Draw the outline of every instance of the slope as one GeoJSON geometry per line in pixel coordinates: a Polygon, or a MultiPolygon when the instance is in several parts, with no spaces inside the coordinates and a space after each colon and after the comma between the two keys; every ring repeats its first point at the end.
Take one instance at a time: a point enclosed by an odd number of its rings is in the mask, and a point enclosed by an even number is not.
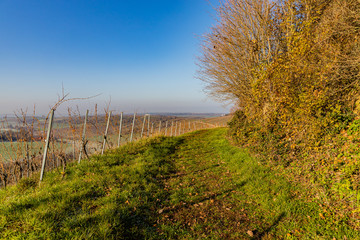
{"type": "Polygon", "coordinates": [[[286,181],[281,174],[261,165],[245,151],[231,146],[226,139],[226,128],[198,131],[179,137],[159,137],[124,146],[118,149],[107,152],[104,156],[94,156],[88,161],[78,165],[69,166],[65,172],[55,171],[48,173],[40,187],[36,177],[22,180],[19,185],[0,191],[0,238],[5,239],[237,239],[328,239],[332,237],[338,239],[346,237],[350,239],[360,238],[359,234],[347,225],[347,219],[335,219],[322,210],[319,203],[300,188],[286,181]]]}

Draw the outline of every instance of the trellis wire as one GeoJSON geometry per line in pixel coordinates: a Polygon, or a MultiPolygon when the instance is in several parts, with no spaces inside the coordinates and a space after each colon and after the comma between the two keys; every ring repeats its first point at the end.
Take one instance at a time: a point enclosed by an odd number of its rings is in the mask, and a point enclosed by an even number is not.
{"type": "MultiPolygon", "coordinates": [[[[89,110],[86,111],[85,117],[81,117],[79,112],[77,117],[70,117],[74,115],[69,113],[70,118],[61,118],[55,121],[53,109],[49,114],[48,125],[46,134],[45,147],[43,148],[42,161],[39,159],[40,155],[36,155],[32,156],[33,148],[31,147],[35,138],[38,138],[39,134],[37,132],[35,137],[32,134],[29,142],[23,143],[23,159],[15,160],[5,164],[0,162],[0,167],[3,166],[0,170],[0,176],[2,183],[0,187],[5,186],[10,183],[14,183],[24,177],[29,177],[35,172],[41,170],[40,177],[40,181],[44,179],[45,172],[51,169],[63,166],[62,174],[65,174],[65,166],[67,162],[75,161],[75,150],[79,152],[77,163],[81,162],[85,153],[87,158],[88,154],[98,153],[104,154],[105,149],[115,146],[120,146],[121,139],[126,140],[127,139],[122,137],[124,131],[128,133],[127,143],[139,139],[140,124],[136,124],[137,119],[135,111],[131,122],[131,116],[126,117],[124,123],[123,112],[120,113],[120,121],[113,121],[112,111],[107,111],[107,115],[103,115],[99,118],[97,114],[97,109],[95,106],[95,115],[89,118],[89,110]],[[105,128],[101,145],[101,140],[97,141],[103,131],[103,126],[105,128]],[[66,122],[72,126],[67,129],[66,122]],[[117,145],[113,145],[116,140],[117,135],[117,145]],[[65,131],[70,131],[69,135],[65,131]],[[51,148],[48,147],[51,142],[51,148]]],[[[150,114],[144,114],[144,119],[142,133],[144,137],[145,126],[147,125],[147,136],[162,135],[178,136],[187,132],[193,130],[199,125],[202,127],[211,127],[211,124],[193,120],[188,122],[189,129],[186,128],[186,122],[184,118],[170,117],[171,122],[162,118],[150,117],[150,114]],[[194,128],[191,128],[191,123],[193,123],[194,128]],[[155,128],[158,124],[158,128],[155,128]]],[[[39,129],[40,121],[37,127],[39,129]]]]}

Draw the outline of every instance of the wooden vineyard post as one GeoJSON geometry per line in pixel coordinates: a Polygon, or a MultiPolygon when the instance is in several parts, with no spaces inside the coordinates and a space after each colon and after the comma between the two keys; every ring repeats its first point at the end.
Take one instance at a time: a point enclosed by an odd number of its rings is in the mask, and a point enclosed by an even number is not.
{"type": "Polygon", "coordinates": [[[165,128],[165,136],[167,136],[168,125],[168,121],[166,121],[165,128]]]}
{"type": "Polygon", "coordinates": [[[179,124],[179,128],[178,135],[181,135],[181,127],[182,125],[180,120],[179,124]]]}
{"type": "Polygon", "coordinates": [[[148,114],[148,133],[147,135],[149,138],[150,134],[150,114],[148,114]]]}
{"type": "Polygon", "coordinates": [[[123,116],[123,112],[121,112],[120,117],[120,123],[119,130],[118,141],[118,145],[117,145],[119,148],[121,139],[122,126],[123,116]]]}
{"type": "Polygon", "coordinates": [[[141,139],[143,136],[145,126],[146,118],[147,114],[145,114],[143,120],[142,128],[140,136],[141,139]]]}
{"type": "Polygon", "coordinates": [[[177,135],[176,134],[175,122],[173,122],[171,134],[173,136],[177,135]]]}
{"type": "MultiPolygon", "coordinates": [[[[89,110],[87,110],[86,113],[84,121],[82,136],[81,142],[81,146],[79,156],[78,163],[82,162],[81,161],[82,156],[82,152],[85,151],[86,145],[86,141],[85,143],[86,139],[85,140],[86,132],[86,127],[88,116],[89,110]]],[[[85,153],[86,155],[86,152],[85,153]]]]}
{"type": "Polygon", "coordinates": [[[26,144],[26,153],[27,167],[27,178],[29,178],[30,174],[30,160],[29,151],[30,151],[27,142],[26,144]]]}
{"type": "Polygon", "coordinates": [[[102,150],[101,155],[103,155],[105,148],[107,140],[107,135],[110,122],[111,115],[111,111],[109,111],[108,116],[107,123],[104,135],[102,150]]]}
{"type": "Polygon", "coordinates": [[[135,124],[136,112],[134,112],[133,120],[131,133],[130,138],[130,142],[132,142],[134,129],[135,124]]]}
{"type": "Polygon", "coordinates": [[[191,124],[189,119],[188,124],[189,128],[188,126],[189,131],[188,129],[189,133],[191,130],[191,124]]]}
{"type": "Polygon", "coordinates": [[[73,144],[72,149],[73,155],[73,159],[74,161],[76,157],[75,148],[75,136],[73,136],[73,144]]]}
{"type": "Polygon", "coordinates": [[[178,130],[177,132],[178,128],[178,123],[176,120],[175,125],[175,134],[173,135],[177,136],[178,134],[178,130]]]}
{"type": "Polygon", "coordinates": [[[170,136],[173,136],[173,132],[174,122],[172,120],[171,128],[170,129],[171,131],[170,136]]]}
{"type": "Polygon", "coordinates": [[[46,162],[47,154],[49,146],[51,132],[53,119],[54,113],[54,109],[51,109],[50,115],[48,128],[46,140],[44,149],[44,153],[43,157],[41,171],[40,176],[40,180],[39,184],[42,180],[44,175],[44,173],[46,162]]]}
{"type": "Polygon", "coordinates": [[[161,129],[162,121],[160,119],[159,126],[159,130],[158,131],[160,136],[161,134],[161,129]]]}

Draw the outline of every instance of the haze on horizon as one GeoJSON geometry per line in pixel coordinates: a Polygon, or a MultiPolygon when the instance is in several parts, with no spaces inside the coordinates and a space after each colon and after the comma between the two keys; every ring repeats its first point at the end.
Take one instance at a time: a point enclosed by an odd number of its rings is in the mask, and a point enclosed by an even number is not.
{"type": "Polygon", "coordinates": [[[210,1],[205,0],[187,1],[182,0],[134,1],[86,1],[64,1],[56,0],[48,1],[2,0],[0,4],[0,30],[2,34],[0,41],[0,74],[2,94],[0,96],[0,114],[6,114],[26,108],[31,112],[35,103],[37,113],[41,114],[49,111],[49,107],[53,105],[61,94],[63,85],[70,97],[87,97],[102,94],[96,98],[84,101],[72,102],[82,108],[91,108],[97,102],[101,108],[111,100],[111,106],[117,110],[127,111],[162,112],[227,112],[229,109],[211,100],[203,91],[203,83],[195,77],[197,68],[195,59],[200,53],[200,36],[208,32],[215,23],[214,8],[218,0],[210,1]]]}

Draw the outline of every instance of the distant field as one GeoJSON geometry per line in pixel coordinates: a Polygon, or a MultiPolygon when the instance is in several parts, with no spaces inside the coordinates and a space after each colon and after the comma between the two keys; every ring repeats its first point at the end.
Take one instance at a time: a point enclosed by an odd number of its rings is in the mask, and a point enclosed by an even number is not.
{"type": "MultiPolygon", "coordinates": [[[[26,158],[26,142],[0,142],[0,161],[9,161],[18,159],[22,159],[26,158]]],[[[52,152],[54,147],[57,151],[61,151],[65,153],[68,153],[72,151],[72,144],[70,143],[65,143],[57,142],[55,143],[50,145],[49,151],[52,152]]],[[[42,155],[43,153],[44,142],[38,141],[34,142],[32,142],[31,152],[30,156],[32,154],[36,156],[42,155]]],[[[30,142],[28,142],[29,149],[31,147],[30,142]]]]}
{"type": "MultiPolygon", "coordinates": [[[[215,114],[171,114],[166,116],[160,115],[150,115],[151,123],[145,122],[143,136],[158,134],[159,129],[165,134],[166,121],[168,127],[166,131],[167,135],[175,134],[176,121],[178,122],[177,129],[181,133],[205,127],[225,126],[232,116],[218,116],[215,114]],[[201,122],[209,124],[204,126],[201,122]]],[[[53,135],[59,140],[55,144],[56,151],[64,153],[72,153],[75,139],[75,155],[78,155],[81,147],[81,140],[83,121],[79,116],[72,117],[71,125],[68,118],[56,118],[53,123],[52,130],[53,135]]],[[[105,115],[100,116],[90,116],[87,124],[86,137],[88,141],[87,148],[89,154],[101,151],[103,140],[103,136],[106,126],[105,115]]],[[[9,161],[18,159],[22,159],[26,157],[25,142],[14,142],[0,142],[0,161],[9,161]]],[[[106,148],[112,148],[117,146],[118,139],[119,123],[120,116],[114,114],[111,119],[107,140],[107,144],[106,148]]],[[[128,142],[130,138],[133,115],[124,115],[122,130],[121,144],[128,142]]],[[[133,138],[133,141],[139,140],[144,119],[144,115],[137,115],[133,138]]],[[[38,156],[43,154],[44,141],[37,141],[32,143],[32,149],[31,153],[38,156]]],[[[35,135],[45,136],[44,130],[48,127],[44,125],[44,119],[40,119],[34,127],[35,135]]],[[[12,120],[7,123],[16,126],[16,121],[12,120]]],[[[50,151],[53,151],[51,144],[50,151]]],[[[30,148],[30,141],[28,145],[30,148]]]]}
{"type": "MultiPolygon", "coordinates": [[[[20,157],[25,158],[25,148],[26,142],[0,142],[0,161],[7,161],[12,159],[16,159],[17,156],[22,156],[20,157]]],[[[32,151],[33,154],[39,151],[39,150],[42,145],[43,144],[39,141],[37,142],[32,142],[33,146],[32,151]]],[[[30,147],[30,143],[28,143],[29,145],[30,147]]]]}
{"type": "Polygon", "coordinates": [[[225,115],[227,116],[215,117],[210,118],[202,119],[203,122],[215,125],[224,126],[226,126],[229,121],[231,120],[232,116],[233,115],[225,115]]]}

